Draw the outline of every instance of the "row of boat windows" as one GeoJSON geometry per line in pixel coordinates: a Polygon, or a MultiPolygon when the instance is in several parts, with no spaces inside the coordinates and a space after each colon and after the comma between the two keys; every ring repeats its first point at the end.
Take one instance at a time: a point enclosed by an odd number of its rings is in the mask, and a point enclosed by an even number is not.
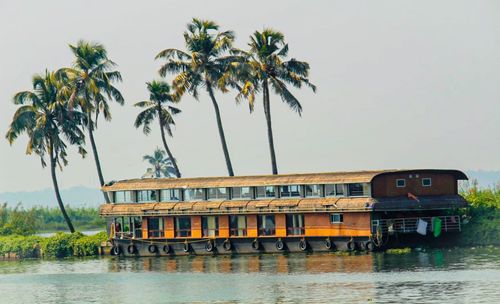
{"type": "Polygon", "coordinates": [[[351,184],[301,185],[267,186],[245,187],[239,187],[199,188],[177,189],[147,190],[125,191],[116,191],[112,194],[114,203],[151,202],[199,201],[208,200],[246,200],[257,199],[280,198],[298,198],[303,197],[307,198],[322,197],[341,197],[345,196],[356,197],[370,196],[370,183],[349,183],[351,184]]]}
{"type": "MultiPolygon", "coordinates": [[[[126,233],[128,237],[139,238],[143,238],[142,225],[142,221],[140,217],[123,217],[119,218],[115,218],[113,223],[115,232],[122,235],[126,233]]],[[[257,215],[257,228],[259,236],[272,236],[276,234],[276,222],[275,215],[257,215]]],[[[286,225],[287,235],[302,235],[305,233],[304,214],[286,214],[286,225]]],[[[229,232],[230,236],[247,236],[247,216],[243,215],[229,215],[229,232]]],[[[147,238],[163,238],[165,234],[165,229],[164,218],[160,217],[147,217],[147,238]]],[[[219,216],[202,216],[202,237],[215,237],[219,236],[219,216]]],[[[192,237],[192,221],[191,217],[185,216],[175,217],[175,225],[174,229],[175,237],[192,237]]],[[[343,214],[339,213],[334,213],[329,215],[331,224],[341,224],[343,221],[343,214]]]]}

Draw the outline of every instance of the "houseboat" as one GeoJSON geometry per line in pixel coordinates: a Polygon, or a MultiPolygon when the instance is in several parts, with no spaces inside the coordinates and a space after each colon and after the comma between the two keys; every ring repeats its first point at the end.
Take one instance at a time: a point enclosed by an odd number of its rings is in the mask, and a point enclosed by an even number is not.
{"type": "Polygon", "coordinates": [[[400,245],[404,242],[420,244],[437,239],[444,240],[461,231],[461,220],[457,209],[467,207],[467,202],[458,193],[458,181],[468,179],[463,172],[455,170],[421,169],[417,170],[391,170],[323,173],[191,178],[150,178],[125,180],[108,183],[101,189],[109,196],[111,203],[103,204],[100,209],[100,215],[107,218],[112,245],[111,254],[130,256],[163,256],[170,255],[299,252],[313,252],[337,250],[378,250],[400,245]]]}

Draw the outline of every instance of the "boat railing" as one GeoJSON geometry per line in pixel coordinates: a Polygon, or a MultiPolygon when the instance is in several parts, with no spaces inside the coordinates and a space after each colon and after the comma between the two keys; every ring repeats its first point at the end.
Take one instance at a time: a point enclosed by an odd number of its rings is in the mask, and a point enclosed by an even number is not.
{"type": "MultiPolygon", "coordinates": [[[[395,232],[402,233],[415,233],[417,230],[419,220],[422,220],[428,223],[427,226],[427,232],[431,232],[434,231],[433,222],[433,217],[414,217],[410,218],[400,218],[386,219],[372,220],[372,233],[376,234],[378,230],[383,233],[391,233],[395,232]]],[[[444,232],[457,232],[461,231],[461,225],[460,216],[456,215],[449,216],[435,216],[442,221],[441,224],[441,230],[444,232]]]]}

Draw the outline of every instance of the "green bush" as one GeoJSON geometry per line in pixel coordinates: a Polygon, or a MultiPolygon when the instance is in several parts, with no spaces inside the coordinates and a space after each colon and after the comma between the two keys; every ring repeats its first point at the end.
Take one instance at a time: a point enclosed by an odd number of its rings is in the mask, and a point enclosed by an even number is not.
{"type": "Polygon", "coordinates": [[[74,243],[73,254],[77,256],[89,256],[98,255],[100,243],[108,239],[106,232],[101,232],[97,234],[89,236],[84,236],[80,238],[74,243]]]}
{"type": "Polygon", "coordinates": [[[6,236],[0,237],[0,255],[2,256],[11,253],[15,253],[18,257],[23,258],[33,258],[39,256],[40,249],[40,245],[43,239],[42,237],[34,236],[23,236],[15,235],[13,236],[6,236]]]}
{"type": "Polygon", "coordinates": [[[470,208],[464,211],[469,222],[463,226],[463,230],[460,236],[459,243],[461,245],[469,246],[476,245],[500,245],[500,188],[484,189],[479,189],[474,184],[473,186],[465,190],[461,193],[470,204],[470,208]]]}
{"type": "Polygon", "coordinates": [[[61,258],[71,256],[74,254],[74,248],[77,240],[84,236],[79,232],[72,233],[74,234],[56,233],[54,236],[46,238],[42,243],[42,252],[45,257],[54,258],[61,258]]]}

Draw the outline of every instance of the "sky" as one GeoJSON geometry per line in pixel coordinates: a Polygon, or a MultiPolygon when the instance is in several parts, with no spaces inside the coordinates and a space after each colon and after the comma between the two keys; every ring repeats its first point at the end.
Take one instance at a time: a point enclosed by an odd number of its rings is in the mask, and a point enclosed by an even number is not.
{"type": "MultiPolygon", "coordinates": [[[[125,98],[125,105],[112,104],[112,122],[101,121],[95,135],[106,181],[140,177],[148,166],[141,158],[162,145],[158,128],[147,137],[132,125],[138,110],[132,105],[148,97],[145,82],[160,78],[157,72],[162,62],[153,59],[162,48],[184,48],[183,31],[192,17],[215,20],[223,30],[233,29],[237,36],[235,47],[245,48],[253,31],[269,27],[283,32],[290,48],[289,57],[309,62],[311,67],[310,80],[319,87],[316,95],[309,89],[293,90],[304,109],[302,117],[293,112],[275,94],[270,97],[279,173],[342,171],[395,168],[455,168],[465,170],[500,170],[500,1],[278,1],[108,1],[96,0],[0,1],[0,191],[31,191],[51,187],[50,170],[41,168],[39,157],[25,155],[27,138],[23,135],[11,147],[4,137],[16,107],[12,102],[12,96],[19,91],[31,89],[31,79],[34,74],[71,65],[73,58],[68,46],[82,39],[99,42],[107,48],[109,57],[118,64],[124,80],[118,86],[125,98]]],[[[184,111],[176,117],[173,137],[168,141],[184,177],[227,175],[212,105],[207,94],[202,91],[198,102],[186,94],[178,106],[184,111]]],[[[230,153],[236,175],[269,174],[271,170],[261,95],[257,97],[256,111],[250,115],[246,103],[238,105],[234,102],[235,92],[224,94],[217,92],[230,153]]],[[[69,165],[59,174],[60,187],[84,186],[98,187],[98,180],[92,156],[82,160],[75,149],[70,149],[69,165]]]]}

